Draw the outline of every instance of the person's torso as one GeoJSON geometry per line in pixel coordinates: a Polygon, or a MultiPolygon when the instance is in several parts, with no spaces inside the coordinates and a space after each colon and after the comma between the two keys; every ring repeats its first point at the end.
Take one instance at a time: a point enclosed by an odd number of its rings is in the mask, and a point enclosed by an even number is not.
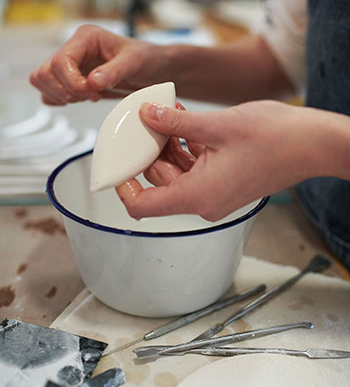
{"type": "Polygon", "coordinates": [[[308,7],[308,28],[306,41],[307,49],[307,105],[313,107],[329,110],[345,114],[350,114],[350,0],[309,0],[308,7]]]}
{"type": "MultiPolygon", "coordinates": [[[[308,11],[308,28],[306,42],[307,82],[306,90],[307,94],[306,101],[307,106],[350,115],[350,0],[309,0],[308,11]]],[[[350,269],[350,181],[329,177],[322,177],[308,180],[297,186],[297,192],[307,212],[319,229],[332,249],[350,269]]]]}

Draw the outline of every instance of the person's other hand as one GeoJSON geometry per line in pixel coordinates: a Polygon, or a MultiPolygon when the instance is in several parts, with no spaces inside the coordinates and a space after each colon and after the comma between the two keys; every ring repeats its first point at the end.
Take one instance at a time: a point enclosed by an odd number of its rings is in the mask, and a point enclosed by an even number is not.
{"type": "Polygon", "coordinates": [[[158,187],[144,188],[134,178],[116,189],[131,216],[137,219],[145,217],[184,213],[198,214],[204,218],[213,221],[223,218],[235,210],[257,199],[277,192],[309,177],[319,175],[327,170],[327,157],[319,160],[319,155],[327,155],[328,132],[320,128],[318,116],[323,114],[319,110],[289,106],[282,103],[270,101],[249,102],[223,111],[205,113],[182,111],[168,108],[155,104],[144,104],[140,111],[141,118],[148,125],[158,131],[172,136],[162,155],[145,174],[149,181],[158,187]],[[185,138],[189,143],[190,154],[183,151],[177,137],[185,138]]]}
{"type": "Polygon", "coordinates": [[[96,101],[103,97],[123,97],[124,95],[113,92],[113,88],[118,88],[130,91],[159,82],[165,77],[160,71],[160,64],[166,60],[161,57],[161,47],[126,37],[121,37],[96,26],[86,25],[79,28],[71,38],[54,54],[37,69],[31,73],[30,82],[41,91],[43,103],[54,105],[63,105],[67,103],[88,100],[96,101]]]}

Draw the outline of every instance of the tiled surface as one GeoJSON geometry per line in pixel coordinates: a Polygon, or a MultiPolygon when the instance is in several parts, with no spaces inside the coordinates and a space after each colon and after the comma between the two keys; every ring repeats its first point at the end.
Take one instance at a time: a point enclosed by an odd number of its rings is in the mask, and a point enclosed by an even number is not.
{"type": "MultiPolygon", "coordinates": [[[[9,207],[3,206],[0,210],[0,321],[6,317],[47,326],[61,313],[84,287],[80,279],[68,241],[59,214],[50,206],[9,207]]],[[[295,202],[282,203],[269,203],[257,218],[246,248],[246,254],[276,263],[280,263],[295,266],[301,268],[312,255],[322,252],[332,257],[329,251],[295,202]]],[[[348,279],[348,275],[344,270],[343,273],[335,262],[327,274],[335,276],[342,276],[348,279]]]]}

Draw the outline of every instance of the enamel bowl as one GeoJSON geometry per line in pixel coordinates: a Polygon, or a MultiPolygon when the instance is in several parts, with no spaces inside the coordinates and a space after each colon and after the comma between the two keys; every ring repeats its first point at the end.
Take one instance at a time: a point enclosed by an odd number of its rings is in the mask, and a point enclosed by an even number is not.
{"type": "MultiPolygon", "coordinates": [[[[91,151],[68,160],[56,168],[48,178],[47,191],[50,201],[62,215],[65,226],[83,281],[91,292],[104,303],[120,311],[139,316],[161,317],[185,314],[209,305],[223,295],[232,283],[233,277],[241,258],[250,227],[255,216],[265,205],[268,199],[264,198],[240,209],[219,222],[212,223],[194,215],[176,215],[136,221],[129,216],[113,188],[95,193],[90,192],[91,151]]],[[[139,176],[141,184],[148,184],[139,176]]]]}

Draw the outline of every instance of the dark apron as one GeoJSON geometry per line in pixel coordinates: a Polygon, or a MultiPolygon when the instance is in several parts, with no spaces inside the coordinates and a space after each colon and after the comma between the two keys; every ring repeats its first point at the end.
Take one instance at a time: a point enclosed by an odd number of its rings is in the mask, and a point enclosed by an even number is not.
{"type": "MultiPolygon", "coordinates": [[[[309,18],[306,42],[307,78],[307,106],[350,115],[350,0],[309,0],[308,8],[309,18]]],[[[350,181],[341,180],[336,178],[321,177],[308,180],[297,186],[297,193],[306,211],[331,248],[350,270],[350,181]]]]}

